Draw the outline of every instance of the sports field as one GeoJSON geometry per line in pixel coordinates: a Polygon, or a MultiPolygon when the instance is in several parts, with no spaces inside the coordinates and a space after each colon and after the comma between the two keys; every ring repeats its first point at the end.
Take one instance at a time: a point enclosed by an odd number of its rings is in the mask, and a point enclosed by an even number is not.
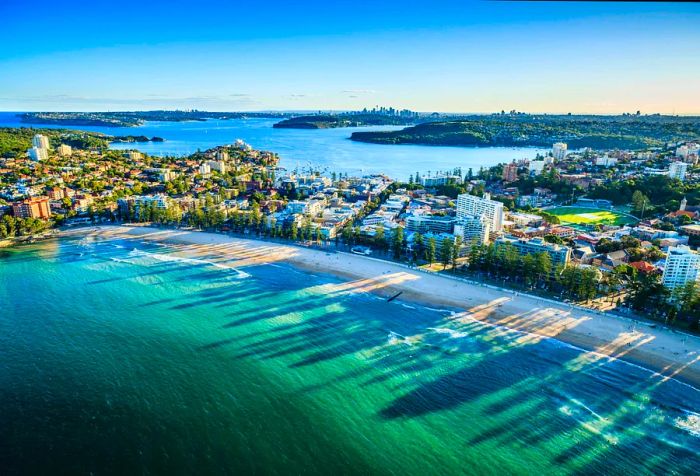
{"type": "Polygon", "coordinates": [[[634,222],[632,218],[614,211],[589,208],[573,207],[556,207],[545,211],[559,217],[561,224],[568,225],[594,225],[598,224],[615,225],[621,225],[634,222]]]}

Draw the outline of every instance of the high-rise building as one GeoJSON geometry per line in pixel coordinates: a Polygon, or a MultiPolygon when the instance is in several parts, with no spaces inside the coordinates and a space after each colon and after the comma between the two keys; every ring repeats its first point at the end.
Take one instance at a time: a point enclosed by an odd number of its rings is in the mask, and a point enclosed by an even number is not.
{"type": "Polygon", "coordinates": [[[503,165],[503,171],[502,175],[503,181],[508,182],[512,182],[518,180],[518,166],[514,161],[511,163],[503,165]]]}
{"type": "Polygon", "coordinates": [[[673,178],[678,179],[681,181],[685,181],[686,171],[687,173],[688,164],[684,162],[672,162],[669,167],[669,178],[673,178]]]}
{"type": "Polygon", "coordinates": [[[41,134],[37,134],[33,137],[32,142],[32,146],[41,149],[47,149],[47,151],[50,147],[49,139],[48,137],[41,134]]]}
{"type": "Polygon", "coordinates": [[[495,233],[501,232],[503,228],[503,203],[492,200],[488,197],[482,198],[467,194],[459,194],[457,200],[457,219],[475,216],[480,216],[484,215],[487,219],[490,228],[490,232],[495,233]]]}
{"type": "Polygon", "coordinates": [[[490,225],[489,221],[484,215],[480,216],[471,215],[473,216],[465,216],[458,219],[454,226],[454,232],[455,236],[461,236],[464,244],[470,244],[475,242],[478,244],[487,244],[489,241],[490,225]]]}
{"type": "Polygon", "coordinates": [[[33,147],[27,151],[29,158],[34,161],[41,161],[48,160],[48,149],[44,148],[33,147]]]}
{"type": "Polygon", "coordinates": [[[14,216],[20,218],[33,218],[46,219],[50,218],[51,214],[48,197],[32,197],[32,198],[19,202],[14,203],[12,207],[14,216]]]}
{"type": "Polygon", "coordinates": [[[552,156],[557,160],[562,160],[566,157],[567,151],[567,145],[568,144],[559,142],[560,143],[554,143],[552,147],[552,156]]]}
{"type": "Polygon", "coordinates": [[[57,149],[57,152],[59,156],[64,157],[70,156],[72,154],[72,150],[71,146],[65,144],[61,144],[57,149]]]}
{"type": "Polygon", "coordinates": [[[690,250],[688,246],[682,245],[669,248],[663,272],[662,283],[668,288],[673,289],[680,287],[689,282],[697,282],[700,275],[700,255],[690,250]]]}

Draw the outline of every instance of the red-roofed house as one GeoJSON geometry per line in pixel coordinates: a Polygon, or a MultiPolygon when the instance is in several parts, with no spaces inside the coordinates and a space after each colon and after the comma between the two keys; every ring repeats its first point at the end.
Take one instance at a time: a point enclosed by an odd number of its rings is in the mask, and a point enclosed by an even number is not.
{"type": "Polygon", "coordinates": [[[630,266],[636,269],[640,272],[647,274],[653,273],[659,270],[653,265],[647,262],[643,261],[637,261],[629,263],[630,266]]]}

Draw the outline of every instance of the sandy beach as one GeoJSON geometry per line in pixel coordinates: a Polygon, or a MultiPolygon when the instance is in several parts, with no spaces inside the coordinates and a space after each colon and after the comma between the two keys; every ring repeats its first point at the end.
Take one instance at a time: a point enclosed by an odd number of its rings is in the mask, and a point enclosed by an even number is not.
{"type": "Polygon", "coordinates": [[[430,307],[455,310],[450,325],[467,329],[474,320],[520,332],[523,346],[545,338],[554,338],[585,350],[580,364],[589,364],[609,358],[620,359],[643,366],[656,372],[655,385],[673,377],[693,385],[700,385],[700,338],[647,323],[607,314],[598,313],[549,300],[416,270],[403,265],[346,253],[332,252],[203,232],[152,228],[141,226],[99,226],[63,230],[60,236],[83,236],[101,239],[129,239],[167,243],[179,254],[186,257],[203,258],[220,266],[231,267],[243,272],[249,267],[284,262],[315,273],[328,273],[341,278],[343,282],[336,286],[346,292],[372,292],[387,296],[402,292],[399,300],[417,302],[430,307]]]}

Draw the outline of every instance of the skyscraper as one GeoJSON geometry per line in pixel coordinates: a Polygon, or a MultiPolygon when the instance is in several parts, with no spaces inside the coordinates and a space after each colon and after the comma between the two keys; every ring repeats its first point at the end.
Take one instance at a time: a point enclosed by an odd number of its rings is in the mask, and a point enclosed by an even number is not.
{"type": "Polygon", "coordinates": [[[563,160],[565,157],[567,153],[567,145],[568,144],[559,142],[560,143],[554,143],[552,147],[552,153],[553,157],[557,160],[563,160]]]}
{"type": "Polygon", "coordinates": [[[686,171],[687,173],[688,164],[684,162],[672,162],[669,167],[669,178],[673,178],[678,179],[681,181],[685,181],[686,171]]]}
{"type": "Polygon", "coordinates": [[[684,286],[687,282],[694,282],[698,281],[700,266],[700,255],[690,250],[689,246],[682,245],[669,248],[664,268],[662,281],[665,286],[671,289],[684,286]]]}
{"type": "Polygon", "coordinates": [[[503,172],[502,177],[505,182],[512,182],[518,180],[518,166],[514,161],[511,163],[503,165],[503,172]]]}
{"type": "Polygon", "coordinates": [[[41,134],[37,134],[32,138],[32,143],[33,147],[41,149],[47,149],[47,151],[50,147],[49,141],[48,137],[45,136],[41,134]]]}
{"type": "Polygon", "coordinates": [[[457,219],[464,219],[476,216],[486,216],[491,232],[496,233],[501,232],[503,228],[503,204],[500,202],[467,194],[459,194],[457,200],[457,219]]]}

